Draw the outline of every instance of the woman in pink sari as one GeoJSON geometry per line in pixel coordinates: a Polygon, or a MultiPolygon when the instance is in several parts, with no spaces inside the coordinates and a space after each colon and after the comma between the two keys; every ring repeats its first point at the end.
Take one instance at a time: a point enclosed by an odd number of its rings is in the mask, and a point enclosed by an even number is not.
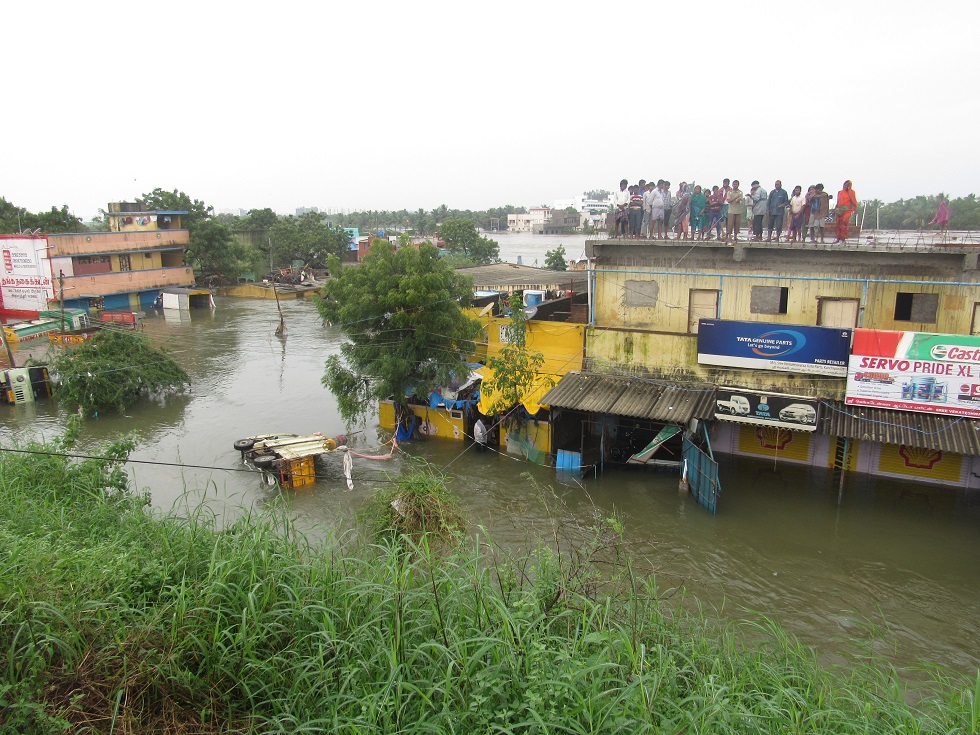
{"type": "Polygon", "coordinates": [[[945,200],[941,200],[936,214],[929,224],[936,224],[940,226],[940,232],[944,233],[947,231],[951,215],[947,202],[945,200]]]}
{"type": "Polygon", "coordinates": [[[858,209],[858,201],[855,193],[852,188],[852,182],[848,180],[843,183],[843,189],[838,193],[837,204],[835,211],[835,217],[836,235],[835,243],[841,243],[846,241],[848,232],[848,228],[852,214],[858,209]]]}

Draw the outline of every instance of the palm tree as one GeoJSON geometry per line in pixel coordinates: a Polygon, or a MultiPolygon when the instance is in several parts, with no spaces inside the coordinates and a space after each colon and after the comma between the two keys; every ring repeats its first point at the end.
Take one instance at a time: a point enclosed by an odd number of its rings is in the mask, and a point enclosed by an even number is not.
{"type": "Polygon", "coordinates": [[[866,200],[862,208],[859,225],[861,229],[867,229],[867,224],[865,220],[866,214],[870,213],[873,218],[872,222],[874,229],[878,229],[878,211],[885,205],[882,200],[876,198],[874,199],[866,200]]]}

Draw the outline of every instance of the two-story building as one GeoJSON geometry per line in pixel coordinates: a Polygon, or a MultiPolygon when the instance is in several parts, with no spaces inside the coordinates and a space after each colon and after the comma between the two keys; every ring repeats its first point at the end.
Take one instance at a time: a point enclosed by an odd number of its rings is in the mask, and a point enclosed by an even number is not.
{"type": "MultiPolygon", "coordinates": [[[[598,240],[589,242],[591,310],[583,372],[568,374],[542,401],[552,406],[556,452],[577,452],[582,466],[655,459],[659,453],[644,454],[665,432],[691,439],[708,459],[719,452],[968,487],[977,486],[980,469],[980,409],[980,337],[980,288],[977,248],[931,246],[746,244],[598,240]],[[928,342],[930,356],[913,347],[928,342]]],[[[687,447],[660,458],[665,462],[688,458],[687,447]]]]}
{"type": "Polygon", "coordinates": [[[182,227],[182,218],[187,211],[147,211],[141,202],[133,203],[110,203],[107,215],[109,231],[74,234],[53,234],[47,236],[48,249],[55,300],[62,299],[68,307],[100,309],[137,310],[152,305],[164,288],[191,286],[195,281],[193,269],[184,259],[189,240],[188,231],[182,227]]]}

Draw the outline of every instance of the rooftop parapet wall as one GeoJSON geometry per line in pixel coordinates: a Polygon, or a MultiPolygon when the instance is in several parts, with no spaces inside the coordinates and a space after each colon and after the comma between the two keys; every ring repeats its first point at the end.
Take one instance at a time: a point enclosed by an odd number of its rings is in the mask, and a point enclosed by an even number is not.
{"type": "Polygon", "coordinates": [[[191,286],[195,283],[194,271],[189,267],[174,267],[122,272],[114,272],[68,277],[64,279],[66,298],[82,298],[122,293],[129,293],[166,287],[191,286]]]}
{"type": "Polygon", "coordinates": [[[846,243],[836,244],[740,242],[736,246],[715,241],[655,241],[591,240],[586,242],[586,254],[600,267],[635,267],[647,269],[689,271],[709,269],[719,272],[762,272],[806,275],[849,276],[859,278],[868,278],[914,273],[921,279],[968,281],[980,282],[978,264],[979,246],[895,245],[846,243]]]}
{"type": "Polygon", "coordinates": [[[185,230],[164,230],[160,231],[126,232],[122,233],[97,233],[52,235],[48,236],[51,257],[62,256],[81,256],[117,252],[136,252],[155,249],[174,248],[186,248],[189,243],[189,232],[185,230]]]}

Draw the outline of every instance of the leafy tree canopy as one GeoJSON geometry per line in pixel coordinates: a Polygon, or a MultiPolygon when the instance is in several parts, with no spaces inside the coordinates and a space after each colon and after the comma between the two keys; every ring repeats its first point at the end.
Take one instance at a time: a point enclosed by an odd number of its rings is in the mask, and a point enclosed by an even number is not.
{"type": "Polygon", "coordinates": [[[72,214],[66,204],[59,208],[52,206],[49,211],[34,213],[10,203],[4,198],[0,197],[0,232],[7,234],[15,234],[26,231],[40,230],[40,234],[73,233],[88,231],[81,219],[72,214]]]}
{"type": "Polygon", "coordinates": [[[597,189],[595,190],[590,190],[583,193],[586,198],[601,201],[605,201],[612,192],[604,189],[597,189]]]}
{"type": "Polygon", "coordinates": [[[552,270],[565,271],[569,267],[565,258],[566,254],[563,244],[559,244],[554,250],[547,251],[545,255],[545,267],[552,270]]]}
{"type": "Polygon", "coordinates": [[[440,258],[438,249],[427,244],[395,250],[388,241],[376,240],[361,265],[341,268],[335,259],[329,265],[333,277],[326,284],[317,303],[322,317],[344,332],[348,341],[341,345],[339,354],[328,357],[323,383],[336,395],[342,417],[349,425],[367,414],[378,400],[390,398],[402,403],[407,392],[427,396],[435,386],[448,384],[453,376],[467,375],[466,359],[473,351],[480,324],[461,311],[472,299],[472,281],[459,275],[440,258]]]}
{"type": "Polygon", "coordinates": [[[228,277],[237,274],[248,260],[245,248],[234,240],[229,226],[221,222],[215,217],[213,207],[178,190],[168,191],[156,187],[152,192],[142,195],[142,199],[149,210],[175,210],[188,212],[182,219],[182,224],[189,232],[189,245],[187,251],[187,259],[199,273],[228,277]]]}
{"type": "Polygon", "coordinates": [[[442,223],[438,229],[438,234],[445,244],[447,250],[454,254],[462,254],[470,258],[478,264],[484,264],[499,261],[499,247],[496,241],[481,236],[477,230],[475,222],[471,219],[461,218],[451,218],[442,223]]]}
{"type": "Polygon", "coordinates": [[[529,351],[526,346],[527,318],[520,295],[511,294],[508,303],[511,313],[511,319],[507,329],[508,341],[502,345],[496,355],[488,357],[487,364],[493,370],[492,375],[483,381],[481,391],[491,399],[488,415],[502,415],[508,413],[519,404],[523,397],[532,386],[544,362],[544,356],[539,352],[529,351]]]}
{"type": "Polygon", "coordinates": [[[241,221],[240,226],[244,229],[271,229],[279,220],[278,215],[270,208],[248,210],[247,217],[241,221]]]}
{"type": "Polygon", "coordinates": [[[331,256],[342,258],[349,250],[350,236],[341,229],[328,224],[319,213],[308,212],[298,217],[292,215],[277,219],[268,230],[272,242],[273,256],[277,263],[287,264],[296,258],[316,267],[324,267],[331,256]]]}
{"type": "Polygon", "coordinates": [[[108,329],[99,331],[91,340],[64,352],[54,360],[53,369],[58,381],[57,398],[90,416],[110,408],[120,412],[141,398],[182,389],[190,384],[190,377],[167,353],[153,345],[150,339],[139,333],[108,329]]]}

